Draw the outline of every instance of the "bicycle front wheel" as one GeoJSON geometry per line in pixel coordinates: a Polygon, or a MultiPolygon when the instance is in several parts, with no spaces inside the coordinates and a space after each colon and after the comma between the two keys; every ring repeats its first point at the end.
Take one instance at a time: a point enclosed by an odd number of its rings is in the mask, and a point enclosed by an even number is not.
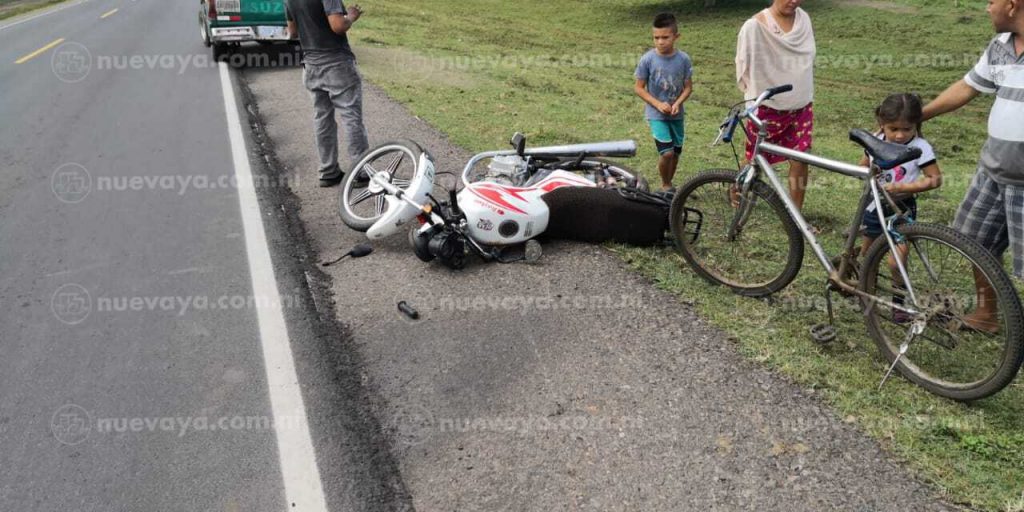
{"type": "Polygon", "coordinates": [[[958,401],[970,401],[987,397],[1003,389],[1014,379],[1024,358],[1024,314],[1014,287],[999,261],[975,241],[947,227],[927,224],[914,224],[898,228],[906,242],[899,244],[895,255],[884,237],[879,237],[869,249],[862,264],[860,289],[874,297],[863,300],[868,331],[890,365],[896,360],[903,344],[907,341],[915,320],[912,316],[879,300],[895,305],[910,305],[922,314],[916,319],[926,321],[924,331],[912,339],[896,367],[906,378],[935,394],[958,401]],[[896,258],[904,258],[910,286],[906,285],[896,266],[896,258]],[[915,292],[912,299],[907,289],[915,292]]]}
{"type": "Polygon", "coordinates": [[[700,173],[685,183],[675,195],[670,212],[670,224],[679,252],[698,275],[714,284],[726,286],[739,295],[758,297],[770,295],[784,288],[795,278],[802,264],[804,248],[802,235],[777,194],[767,185],[760,181],[754,182],[746,198],[733,191],[736,184],[737,172],[728,170],[708,170],[700,173]]]}

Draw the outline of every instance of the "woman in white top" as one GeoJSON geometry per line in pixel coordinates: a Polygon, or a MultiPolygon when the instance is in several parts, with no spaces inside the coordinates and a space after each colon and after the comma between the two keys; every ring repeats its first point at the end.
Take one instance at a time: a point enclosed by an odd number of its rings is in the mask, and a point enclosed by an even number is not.
{"type": "MultiPolygon", "coordinates": [[[[737,84],[747,100],[753,100],[766,89],[789,84],[794,86],[793,91],[778,96],[766,102],[758,112],[758,117],[764,121],[768,132],[768,142],[802,152],[811,150],[814,115],[813,110],[813,72],[816,55],[816,44],[810,17],[800,6],[803,0],[772,0],[771,5],[747,21],[740,30],[736,52],[737,84]]],[[[808,165],[791,160],[789,176],[790,194],[798,208],[802,208],[807,184],[808,165]]],[[[775,155],[765,155],[773,166],[785,159],[775,155]]],[[[752,159],[753,141],[747,141],[747,160],[752,159]]]]}

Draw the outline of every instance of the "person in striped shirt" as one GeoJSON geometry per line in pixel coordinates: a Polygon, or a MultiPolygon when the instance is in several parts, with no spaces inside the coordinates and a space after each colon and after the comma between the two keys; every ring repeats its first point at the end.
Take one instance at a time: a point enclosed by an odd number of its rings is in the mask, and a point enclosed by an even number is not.
{"type": "MultiPolygon", "coordinates": [[[[926,106],[923,113],[926,120],[961,108],[981,94],[995,94],[997,98],[991,110],[988,126],[988,138],[982,150],[977,171],[957,212],[953,225],[959,232],[975,239],[999,257],[1009,248],[1013,259],[1013,275],[1019,279],[1024,278],[1024,0],[989,0],[987,10],[998,35],[992,40],[976,66],[963,78],[926,106]]],[[[988,332],[998,332],[998,318],[994,293],[987,280],[975,269],[978,307],[964,320],[968,327],[988,332]]]]}

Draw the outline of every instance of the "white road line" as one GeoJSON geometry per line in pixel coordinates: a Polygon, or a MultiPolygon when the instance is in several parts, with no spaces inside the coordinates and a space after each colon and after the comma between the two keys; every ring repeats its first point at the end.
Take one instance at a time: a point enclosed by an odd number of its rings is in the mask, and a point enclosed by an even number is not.
{"type": "Polygon", "coordinates": [[[219,67],[233,160],[236,176],[247,251],[254,296],[260,299],[256,301],[259,328],[272,410],[275,418],[304,418],[300,425],[287,425],[294,428],[278,427],[275,431],[287,505],[283,510],[302,512],[327,512],[326,502],[306,417],[306,412],[295,367],[280,298],[259,206],[228,66],[222,62],[219,67]]]}
{"type": "Polygon", "coordinates": [[[90,0],[79,0],[74,2],[59,5],[58,7],[48,9],[27,18],[21,19],[17,19],[13,22],[5,25],[0,25],[0,31],[47,15],[52,14],[87,2],[90,0]]]}

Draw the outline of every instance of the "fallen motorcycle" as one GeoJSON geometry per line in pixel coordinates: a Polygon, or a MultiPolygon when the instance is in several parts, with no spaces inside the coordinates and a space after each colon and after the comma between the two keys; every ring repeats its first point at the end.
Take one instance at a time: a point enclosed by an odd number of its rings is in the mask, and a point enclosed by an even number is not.
{"type": "Polygon", "coordinates": [[[534,239],[547,229],[551,211],[542,196],[562,187],[621,188],[632,190],[645,186],[643,180],[624,168],[599,158],[632,157],[636,152],[635,141],[623,141],[531,148],[527,149],[525,136],[515,134],[512,150],[483,152],[471,158],[461,176],[461,192],[455,187],[447,191],[448,197],[440,200],[433,195],[437,173],[433,157],[416,143],[406,141],[385,144],[367,153],[346,177],[341,193],[341,216],[347,226],[366,232],[370,240],[382,239],[407,229],[416,255],[424,261],[438,260],[453,269],[464,268],[469,252],[487,261],[534,261],[542,255],[540,245],[534,239]],[[373,208],[369,213],[358,214],[353,207],[371,201],[373,208]],[[473,177],[477,165],[489,158],[490,162],[485,171],[473,177]]]}
{"type": "MultiPolygon", "coordinates": [[[[598,187],[627,187],[647,191],[649,187],[645,179],[624,165],[599,157],[605,153],[587,151],[591,145],[564,146],[526,150],[526,137],[518,132],[511,141],[514,150],[483,153],[473,161],[463,179],[463,183],[482,181],[517,187],[531,187],[555,170],[574,172],[598,187]],[[477,163],[488,162],[484,169],[478,169],[477,163]]],[[[379,168],[387,173],[389,182],[402,189],[408,186],[419,168],[420,156],[424,154],[433,162],[433,157],[414,142],[401,141],[383,144],[367,152],[353,168],[357,171],[348,173],[341,186],[340,213],[343,222],[352,229],[365,232],[382,217],[389,205],[385,198],[387,194],[381,187],[367,186],[367,175],[379,168]]]]}

